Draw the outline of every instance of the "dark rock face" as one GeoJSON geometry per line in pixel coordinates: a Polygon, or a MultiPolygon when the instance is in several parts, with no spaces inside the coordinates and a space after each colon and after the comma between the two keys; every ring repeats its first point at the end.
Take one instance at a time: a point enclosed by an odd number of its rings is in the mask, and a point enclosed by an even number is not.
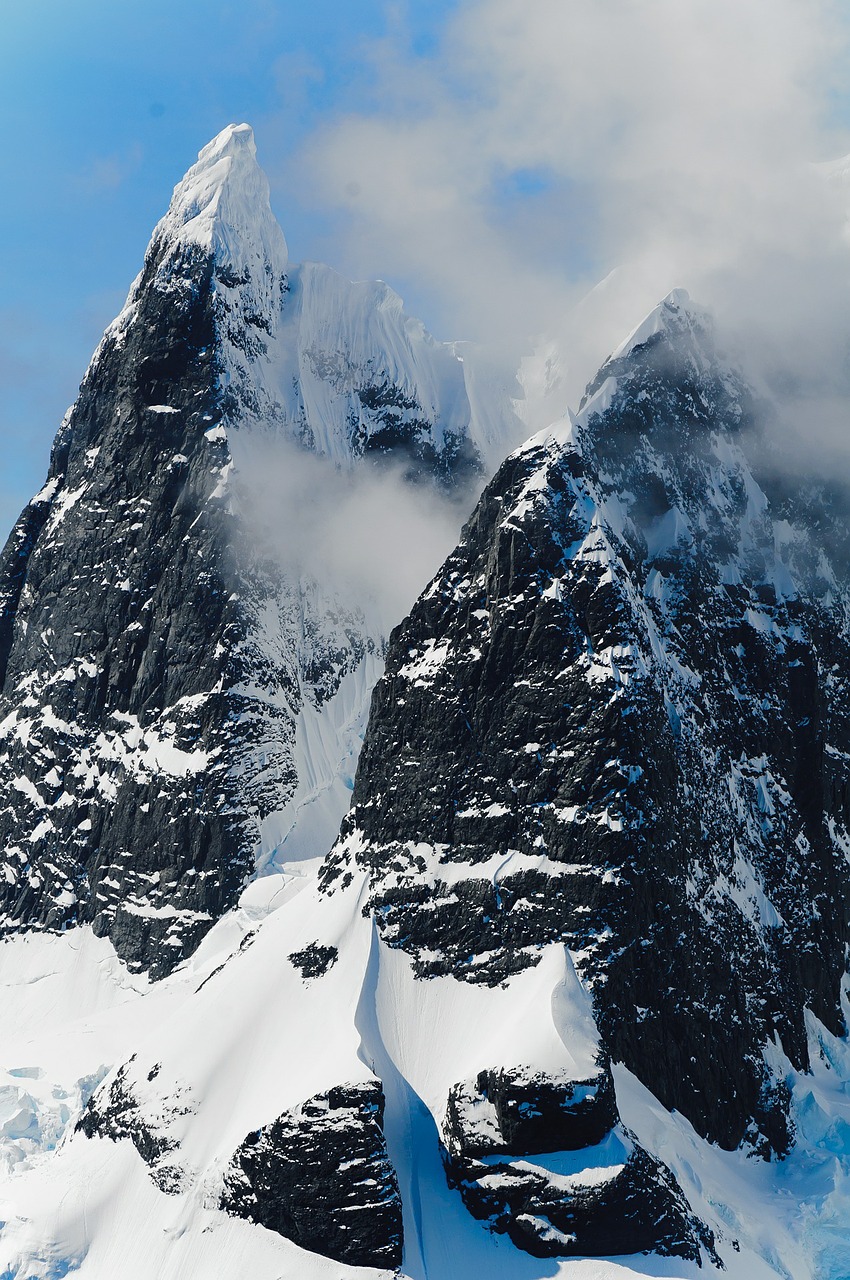
{"type": "Polygon", "coordinates": [[[553,1156],[549,1161],[523,1157],[485,1162],[446,1156],[447,1177],[475,1218],[487,1222],[493,1232],[507,1234],[516,1246],[537,1257],[612,1256],[649,1252],[683,1257],[702,1265],[701,1245],[716,1262],[711,1233],[694,1217],[670,1172],[642,1148],[634,1146],[627,1135],[612,1134],[603,1149],[584,1153],[586,1159],[611,1160],[610,1166],[587,1165],[564,1171],[571,1164],[553,1156]]]}
{"type": "Polygon", "coordinates": [[[701,1246],[715,1259],[712,1234],[695,1218],[669,1170],[643,1149],[620,1124],[610,1067],[604,1061],[597,1074],[586,1080],[552,1078],[529,1069],[482,1071],[474,1081],[459,1082],[450,1092],[443,1129],[444,1163],[449,1184],[458,1191],[470,1212],[497,1233],[507,1234],[516,1246],[539,1257],[616,1255],[647,1251],[679,1255],[701,1263],[701,1246]]]}
{"type": "Polygon", "coordinates": [[[508,459],[486,490],[456,550],[391,639],[384,680],[376,687],[350,815],[323,875],[330,889],[353,858],[372,872],[372,904],[385,940],[410,952],[419,972],[494,984],[519,967],[536,964],[540,944],[563,940],[590,986],[604,1044],[668,1106],[683,1112],[700,1132],[729,1149],[746,1140],[765,1153],[785,1150],[790,1140],[787,1089],[764,1055],[777,1038],[795,1067],[807,1067],[804,1007],[841,1033],[840,984],[848,935],[847,831],[850,766],[848,583],[841,501],[754,476],[764,457],[747,388],[716,356],[705,323],[673,295],[658,311],[655,331],[608,363],[590,388],[576,424],[541,434],[508,459]]]}
{"type": "Polygon", "coordinates": [[[402,1212],[395,1173],[388,1158],[382,1130],[384,1101],[380,1083],[342,1085],[312,1099],[247,1138],[234,1155],[226,1179],[221,1208],[284,1235],[303,1248],[349,1265],[389,1268],[400,1266],[402,1258],[402,1212]]]}
{"type": "MultiPolygon", "coordinates": [[[[344,423],[319,421],[305,407],[296,377],[287,411],[267,390],[269,361],[299,354],[277,350],[304,307],[303,288],[293,295],[282,236],[268,208],[256,210],[256,244],[239,245],[250,230],[227,228],[230,256],[210,247],[186,239],[178,218],[197,214],[191,180],[155,236],[125,310],[106,333],[55,444],[47,484],[23,513],[0,559],[0,929],[63,928],[87,922],[110,939],[129,966],[163,976],[192,951],[217,918],[233,905],[254,868],[263,822],[291,800],[298,782],[294,726],[305,704],[321,709],[381,642],[363,616],[260,552],[240,519],[231,445],[234,432],[280,432],[292,448],[321,449],[320,426],[347,459],[400,456],[413,479],[429,478],[448,489],[474,465],[474,452],[462,432],[436,431],[434,414],[373,360],[363,369],[346,366],[346,377],[365,386],[360,401],[353,392],[344,423]]],[[[263,178],[247,155],[245,130],[236,130],[217,164],[236,164],[261,203],[263,178]]],[[[331,334],[310,349],[332,383],[346,336],[331,334]]]]}
{"type": "MultiPolygon", "coordinates": [[[[389,1159],[383,1132],[384,1095],[379,1081],[341,1085],[307,1100],[262,1129],[248,1135],[229,1160],[219,1207],[289,1238],[303,1248],[351,1265],[390,1268],[400,1265],[402,1253],[402,1211],[395,1171],[389,1159]]],[[[146,1069],[134,1055],[91,1097],[74,1130],[90,1139],[131,1140],[153,1181],[166,1194],[178,1194],[199,1185],[200,1171],[186,1163],[181,1141],[196,1109],[188,1086],[167,1074],[159,1062],[146,1069]]]]}
{"type": "Polygon", "coordinates": [[[461,1156],[468,1157],[514,1152],[529,1153],[576,1150],[596,1145],[610,1132],[618,1118],[613,1081],[608,1067],[591,1079],[557,1081],[538,1073],[500,1070],[480,1072],[474,1082],[462,1082],[454,1086],[449,1096],[444,1131],[449,1149],[461,1156]]]}
{"type": "MultiPolygon", "coordinates": [[[[169,1130],[174,1120],[192,1113],[193,1106],[185,1091],[178,1086],[170,1092],[167,1103],[161,1099],[154,1112],[139,1100],[132,1076],[135,1060],[134,1056],[121,1067],[110,1083],[93,1094],[75,1127],[75,1132],[80,1132],[90,1139],[97,1137],[118,1141],[125,1138],[132,1141],[159,1189],[169,1194],[177,1194],[187,1187],[187,1173],[179,1160],[179,1143],[169,1130]]],[[[159,1068],[156,1064],[146,1076],[149,1082],[156,1078],[159,1068]]]]}
{"type": "MultiPolygon", "coordinates": [[[[167,295],[141,280],[133,324],[109,331],[55,446],[47,485],[14,530],[2,561],[3,738],[0,760],[4,797],[2,825],[6,873],[0,900],[7,925],[63,926],[85,920],[111,935],[124,958],[163,973],[192,948],[238,890],[250,865],[250,843],[240,829],[246,806],[234,803],[222,731],[231,714],[222,680],[247,632],[247,618],[231,595],[235,579],[229,518],[212,496],[227,460],[226,447],[209,432],[222,418],[216,383],[212,261],[188,254],[167,295]]],[[[153,281],[160,255],[154,246],[145,271],[153,281]]]]}
{"type": "Polygon", "coordinates": [[[433,424],[424,414],[422,405],[384,377],[379,381],[358,388],[357,395],[361,408],[360,420],[367,418],[369,422],[368,434],[361,426],[352,440],[352,447],[373,461],[390,460],[394,462],[403,461],[406,479],[415,482],[432,482],[436,478],[440,485],[449,489],[471,482],[481,471],[480,457],[468,437],[450,432],[438,448],[433,441],[433,424]]]}
{"type": "Polygon", "coordinates": [[[301,971],[303,978],[308,979],[323,976],[335,964],[338,957],[338,951],[336,947],[329,945],[323,945],[316,942],[300,951],[291,953],[289,957],[290,963],[301,971]]]}

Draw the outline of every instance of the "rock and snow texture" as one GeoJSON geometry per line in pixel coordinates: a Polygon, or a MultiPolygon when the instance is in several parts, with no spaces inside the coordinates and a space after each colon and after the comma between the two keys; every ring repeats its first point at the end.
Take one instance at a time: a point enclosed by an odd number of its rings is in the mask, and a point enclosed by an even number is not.
{"type": "Polygon", "coordinates": [[[379,1081],[338,1086],[303,1103],[260,1130],[248,1135],[231,1159],[225,1180],[220,1207],[285,1236],[307,1251],[357,1266],[400,1267],[403,1255],[402,1209],[395,1172],[389,1159],[383,1131],[384,1097],[379,1081]]]}
{"type": "MultiPolygon", "coordinates": [[[[58,950],[75,939],[84,952],[77,988],[80,1015],[65,1009],[62,1031],[71,1046],[65,1062],[56,1051],[47,1067],[61,1080],[120,1046],[120,1058],[57,1148],[31,1160],[1,1186],[0,1266],[13,1277],[79,1274],[81,1279],[114,1274],[131,1241],[137,1275],[226,1277],[237,1249],[244,1252],[243,1274],[347,1277],[349,1266],[369,1266],[433,1280],[537,1277],[540,1264],[467,1211],[474,1190],[501,1209],[531,1179],[538,1193],[522,1227],[544,1256],[566,1251],[545,1217],[583,1187],[592,1199],[617,1188],[635,1141],[622,1129],[572,1156],[572,1177],[550,1157],[501,1155],[463,1196],[455,1189],[461,1166],[448,1155],[457,1134],[456,1081],[475,1080],[485,1071],[516,1076],[516,1063],[532,1063],[574,1097],[597,1067],[598,1040],[585,996],[562,946],[545,949],[540,964],[495,990],[444,979],[417,981],[408,958],[386,947],[363,912],[368,883],[361,872],[344,891],[324,896],[308,878],[277,876],[279,906],[267,917],[258,892],[212,930],[188,964],[152,987],[139,977],[129,990],[112,993],[120,968],[110,971],[89,932],[35,939],[55,990],[64,984],[58,950]],[[334,949],[338,961],[310,977],[285,957],[290,947],[334,949]]],[[[677,1208],[667,1183],[649,1159],[643,1204],[654,1194],[677,1208]]],[[[624,1237],[622,1202],[601,1221],[611,1252],[624,1237]]],[[[44,1044],[28,1045],[19,1031],[9,1048],[45,1059],[44,1044]]],[[[534,1128],[535,1116],[527,1081],[521,1124],[534,1128]]],[[[16,938],[0,956],[13,964],[27,939],[16,938]]],[[[611,1131],[614,1104],[608,1100],[600,1130],[611,1131]]]]}
{"type": "Polygon", "coordinates": [[[850,769],[847,497],[838,485],[795,483],[767,463],[748,389],[715,352],[709,324],[680,291],[671,295],[621,345],[592,382],[578,416],[539,434],[503,463],[446,563],[391,638],[342,835],[319,871],[342,814],[384,649],[376,614],[257,536],[244,479],[280,444],[284,457],[318,457],[333,475],[365,469],[453,492],[489,463],[513,428],[507,388],[491,396],[484,357],[434,343],[383,284],[350,285],[322,266],[291,267],[247,126],[231,126],[201,153],[158,227],[126,308],[107,332],[56,443],[47,484],[22,515],[0,563],[0,766],[4,936],[0,948],[0,1279],[380,1280],[619,1280],[633,1274],[691,1279],[722,1263],[732,1280],[843,1280],[850,1272],[850,1055],[845,1038],[850,769]]]}
{"type": "Polygon", "coordinates": [[[538,962],[540,945],[565,942],[592,992],[605,1048],[702,1134],[730,1150],[743,1142],[763,1153],[787,1150],[792,1137],[785,1072],[810,1066],[805,1017],[810,1009],[833,1034],[842,1034],[841,990],[847,941],[850,628],[848,622],[846,495],[778,480],[765,468],[753,405],[743,384],[715,353],[708,322],[677,292],[664,301],[608,361],[590,387],[578,416],[538,435],[508,459],[486,490],[455,551],[394,635],[372,711],[344,833],[323,874],[330,888],[358,865],[371,873],[370,902],[385,941],[408,952],[419,975],[451,974],[491,986],[538,962]]]}
{"type": "Polygon", "coordinates": [[[458,492],[480,468],[462,362],[403,312],[400,300],[383,284],[350,284],[324,266],[291,267],[248,125],[227,127],[204,151],[175,191],[123,311],[106,332],[54,445],[47,484],[24,511],[0,560],[0,887],[3,928],[61,928],[88,921],[133,965],[164,974],[193,948],[258,867],[325,855],[346,808],[372,686],[380,671],[383,628],[366,601],[347,598],[279,546],[262,545],[248,526],[251,498],[240,490],[240,472],[257,456],[283,459],[310,451],[336,470],[392,461],[410,481],[458,492]]]}
{"type": "MultiPolygon", "coordinates": [[[[60,934],[17,935],[0,944],[0,1039],[5,1069],[28,1110],[29,1148],[22,1154],[6,1091],[0,1135],[0,1274],[14,1280],[178,1280],[227,1280],[242,1275],[271,1280],[479,1280],[619,1280],[638,1275],[692,1280],[713,1272],[706,1248],[698,1261],[677,1255],[559,1259],[578,1230],[604,1231],[599,1250],[613,1251],[655,1205],[681,1226],[686,1211],[707,1223],[730,1280],[836,1280],[847,1275],[848,1174],[850,1170],[850,1053],[813,1017],[807,1019],[813,1074],[788,1073],[799,1142],[784,1162],[763,1162],[704,1142],[681,1114],[672,1115],[621,1065],[612,1070],[620,1121],[597,1141],[612,1119],[611,1098],[602,1098],[589,1146],[552,1153],[529,1140],[536,1118],[528,1090],[534,1073],[571,1087],[572,1116],[597,1068],[599,1042],[588,999],[561,944],[543,947],[539,962],[494,987],[442,977],[417,980],[410,957],[384,943],[363,910],[369,892],[366,876],[359,872],[346,889],[321,895],[309,877],[277,873],[251,885],[238,909],[217,922],[191,958],[161,982],[132,974],[88,927],[60,934]],[[458,1126],[462,1093],[477,1093],[482,1076],[493,1106],[479,1108],[466,1157],[458,1126]],[[303,957],[316,953],[337,958],[304,974],[303,957]],[[67,1123],[57,1123],[58,1105],[74,1097],[67,1123]],[[400,1270],[395,1272],[400,1206],[403,1250],[400,1270]],[[310,1237],[319,1222],[328,1225],[321,1249],[310,1237]],[[305,1193],[314,1196],[316,1218],[302,1214],[305,1193]],[[363,1242],[381,1261],[364,1266],[363,1242]]],[[[562,1142],[572,1121],[568,1114],[557,1135],[562,1142]]]]}

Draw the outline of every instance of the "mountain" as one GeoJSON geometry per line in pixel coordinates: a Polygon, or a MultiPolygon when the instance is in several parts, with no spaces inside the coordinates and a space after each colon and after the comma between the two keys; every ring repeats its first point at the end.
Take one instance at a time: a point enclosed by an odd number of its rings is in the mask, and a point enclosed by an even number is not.
{"type": "Polygon", "coordinates": [[[848,934],[847,808],[850,744],[845,682],[850,671],[846,542],[837,541],[843,513],[825,495],[793,491],[768,474],[760,487],[747,456],[762,459],[757,407],[741,378],[717,357],[707,319],[674,292],[600,369],[577,417],[533,438],[507,461],[486,490],[455,551],[391,639],[385,675],[376,690],[344,839],[323,874],[328,885],[353,861],[371,872],[370,903],[386,940],[410,953],[421,976],[445,973],[490,986],[537,962],[541,945],[565,942],[594,998],[604,1043],[664,1102],[720,1146],[785,1151],[789,1143],[788,1094],[775,1062],[778,1050],[800,1071],[809,1066],[804,1012],[809,1008],[834,1035],[844,1034],[840,992],[848,934]]]}
{"type": "Polygon", "coordinates": [[[382,285],[347,285],[325,269],[288,265],[246,127],[226,129],[178,187],[125,311],[105,337],[57,443],[47,489],[26,511],[5,554],[4,788],[10,924],[0,944],[0,1277],[7,1280],[281,1277],[291,1280],[622,1280],[623,1276],[836,1279],[850,1274],[850,1064],[844,983],[848,926],[848,496],[843,479],[799,476],[777,451],[767,406],[719,349],[710,319],[680,290],[663,300],[600,368],[579,408],[511,453],[484,489],[453,550],[385,642],[380,608],[360,591],[355,511],[379,528],[387,503],[429,495],[456,515],[512,428],[506,390],[466,348],[434,344],[382,285]],[[344,578],[324,529],[357,549],[344,578]]]}
{"type": "MultiPolygon", "coordinates": [[[[397,296],[383,283],[350,284],[325,266],[291,266],[249,126],[225,128],[178,185],[122,312],[107,330],[54,444],[47,483],[23,512],[0,559],[0,749],[3,929],[64,928],[89,921],[133,968],[168,973],[232,905],[256,868],[325,854],[346,808],[371,687],[380,670],[384,624],[371,602],[322,577],[304,546],[292,553],[272,526],[257,533],[250,475],[295,473],[307,455],[325,464],[307,478],[315,488],[365,467],[411,486],[431,486],[456,506],[482,469],[463,361],[405,314],[397,296]]],[[[478,389],[490,433],[511,420],[509,400],[490,404],[478,389]]]]}

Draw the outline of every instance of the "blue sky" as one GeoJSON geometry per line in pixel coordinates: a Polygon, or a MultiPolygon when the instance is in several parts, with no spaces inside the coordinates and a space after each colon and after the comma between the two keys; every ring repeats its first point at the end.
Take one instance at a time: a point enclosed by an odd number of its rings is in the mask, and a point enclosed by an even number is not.
{"type": "Polygon", "coordinates": [[[321,122],[362,103],[369,98],[369,49],[401,23],[414,50],[426,51],[451,4],[433,0],[408,12],[371,0],[134,0],[130,3],[94,0],[29,0],[7,8],[0,38],[0,100],[3,124],[3,195],[0,204],[0,444],[0,537],[4,537],[21,507],[43,481],[51,439],[105,325],[117,311],[140,264],[152,228],[165,209],[172,188],[206,142],[230,121],[249,120],[255,127],[262,160],[273,181],[273,200],[295,259],[320,256],[331,234],[327,221],[282,188],[286,161],[321,122]]]}

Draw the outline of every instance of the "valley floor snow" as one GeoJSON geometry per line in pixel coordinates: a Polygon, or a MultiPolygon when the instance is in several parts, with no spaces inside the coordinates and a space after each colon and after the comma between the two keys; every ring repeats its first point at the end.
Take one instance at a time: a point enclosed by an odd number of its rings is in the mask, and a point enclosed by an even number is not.
{"type": "MultiPolygon", "coordinates": [[[[60,936],[29,934],[0,943],[0,1276],[5,1280],[229,1280],[352,1280],[389,1274],[345,1266],[306,1252],[270,1231],[230,1217],[215,1207],[224,1165],[247,1133],[331,1085],[380,1076],[387,1098],[385,1132],[405,1204],[405,1276],[413,1280],[624,1280],[629,1276],[688,1277],[710,1274],[689,1263],[651,1256],[563,1261],[534,1259],[472,1219],[445,1180],[437,1139],[450,1086],[486,1067],[529,1064],[578,1078],[592,1067],[597,1038],[588,999],[563,948],[548,947],[539,964],[494,990],[441,978],[416,981],[405,954],[387,949],[362,911],[366,885],[362,878],[327,898],[318,893],[311,864],[252,883],[237,910],[218,923],[192,959],[160,984],[128,973],[108,944],[83,928],[60,936]],[[72,1132],[92,1088],[131,1056],[143,1109],[175,1139],[183,1190],[167,1195],[156,1187],[134,1145],[72,1132]],[[339,961],[322,977],[304,979],[288,956],[316,941],[339,949],[339,961]],[[177,1094],[183,1104],[169,1115],[166,1102],[177,1094]]],[[[814,1073],[792,1078],[798,1145],[788,1160],[770,1164],[702,1142],[682,1117],[669,1114],[627,1071],[615,1068],[619,1110],[641,1143],[671,1166],[696,1212],[713,1228],[729,1277],[741,1280],[837,1280],[850,1274],[850,1047],[811,1022],[814,1073]]]]}

